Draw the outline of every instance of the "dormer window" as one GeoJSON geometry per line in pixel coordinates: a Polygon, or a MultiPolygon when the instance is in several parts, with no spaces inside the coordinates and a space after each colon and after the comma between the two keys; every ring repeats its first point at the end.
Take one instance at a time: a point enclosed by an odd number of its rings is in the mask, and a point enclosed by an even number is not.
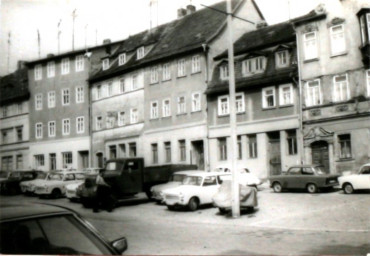
{"type": "Polygon", "coordinates": [[[137,59],[142,59],[143,58],[145,54],[145,49],[143,45],[142,47],[138,48],[137,51],[137,59]]]}
{"type": "Polygon", "coordinates": [[[102,69],[105,70],[107,70],[109,67],[109,58],[105,58],[107,59],[103,59],[102,65],[102,69]]]}
{"type": "Polygon", "coordinates": [[[124,65],[126,62],[126,55],[127,54],[123,53],[121,55],[120,53],[118,60],[119,58],[119,66],[124,65]]]}
{"type": "Polygon", "coordinates": [[[284,51],[279,51],[275,53],[275,60],[276,66],[277,68],[281,68],[289,66],[289,62],[290,58],[288,50],[282,50],[284,51]]]}
{"type": "Polygon", "coordinates": [[[228,66],[226,65],[224,65],[220,67],[220,79],[223,80],[227,80],[229,77],[229,73],[228,66]]]}
{"type": "Polygon", "coordinates": [[[251,75],[264,72],[266,65],[266,59],[264,56],[260,56],[260,57],[251,58],[243,61],[242,64],[242,72],[244,76],[251,75]]]}

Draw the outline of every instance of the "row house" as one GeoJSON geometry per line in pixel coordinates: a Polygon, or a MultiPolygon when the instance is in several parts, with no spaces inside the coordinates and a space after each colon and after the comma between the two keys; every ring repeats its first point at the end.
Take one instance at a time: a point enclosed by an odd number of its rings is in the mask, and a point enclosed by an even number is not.
{"type": "MultiPolygon", "coordinates": [[[[298,143],[300,137],[299,110],[299,93],[297,84],[298,78],[295,32],[292,25],[288,22],[267,26],[261,24],[256,31],[247,32],[234,43],[235,66],[237,139],[238,150],[236,153],[238,166],[245,166],[253,173],[261,178],[265,178],[271,175],[278,174],[292,164],[300,164],[301,158],[298,143]]],[[[215,57],[216,64],[213,73],[212,80],[209,84],[206,92],[208,109],[208,129],[211,169],[229,163],[232,157],[228,149],[232,146],[230,139],[230,111],[229,86],[228,82],[229,76],[227,51],[215,57]]]]}
{"type": "Polygon", "coordinates": [[[29,111],[28,106],[29,96],[27,70],[24,65],[24,62],[19,61],[18,64],[18,69],[14,72],[1,78],[0,81],[0,128],[1,132],[0,151],[1,170],[27,169],[31,167],[28,160],[29,156],[29,111]]]}
{"type": "Polygon", "coordinates": [[[32,167],[43,170],[52,170],[66,168],[70,168],[79,169],[89,167],[90,149],[91,149],[89,108],[90,104],[89,91],[87,80],[90,74],[96,67],[97,62],[100,66],[100,57],[113,50],[114,46],[109,41],[102,45],[89,49],[78,50],[58,55],[49,54],[46,58],[28,62],[28,72],[30,96],[29,105],[29,115],[30,159],[32,167]]]}
{"type": "Polygon", "coordinates": [[[300,85],[302,92],[302,107],[304,162],[323,165],[328,171],[340,173],[344,171],[356,169],[360,165],[370,161],[370,75],[369,62],[370,6],[368,1],[334,0],[336,1],[326,1],[326,5],[319,6],[311,16],[301,18],[294,21],[298,45],[298,62],[300,73],[300,85]]]}

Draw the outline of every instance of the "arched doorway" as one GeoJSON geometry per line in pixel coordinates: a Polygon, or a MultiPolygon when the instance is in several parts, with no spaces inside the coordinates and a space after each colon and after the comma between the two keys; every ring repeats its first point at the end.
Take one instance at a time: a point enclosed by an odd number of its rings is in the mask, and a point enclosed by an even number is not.
{"type": "Polygon", "coordinates": [[[329,155],[329,146],[327,142],[325,141],[316,141],[311,144],[312,156],[312,164],[321,165],[327,174],[328,173],[330,172],[329,155]]]}

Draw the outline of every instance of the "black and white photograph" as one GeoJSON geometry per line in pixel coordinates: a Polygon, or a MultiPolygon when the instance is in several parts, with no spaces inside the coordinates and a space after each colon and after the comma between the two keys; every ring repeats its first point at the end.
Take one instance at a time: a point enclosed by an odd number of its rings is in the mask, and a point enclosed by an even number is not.
{"type": "Polygon", "coordinates": [[[370,0],[0,0],[0,254],[7,255],[349,255],[370,256],[370,0]]]}

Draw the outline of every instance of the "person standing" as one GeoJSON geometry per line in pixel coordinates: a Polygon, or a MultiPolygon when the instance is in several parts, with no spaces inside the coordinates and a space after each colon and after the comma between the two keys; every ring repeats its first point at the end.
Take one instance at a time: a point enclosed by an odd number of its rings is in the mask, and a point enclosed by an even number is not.
{"type": "Polygon", "coordinates": [[[105,181],[103,177],[99,174],[96,179],[96,184],[97,188],[96,192],[96,196],[94,201],[93,212],[98,212],[100,208],[105,209],[109,212],[111,212],[112,211],[114,207],[115,201],[112,194],[111,186],[105,181]]]}

